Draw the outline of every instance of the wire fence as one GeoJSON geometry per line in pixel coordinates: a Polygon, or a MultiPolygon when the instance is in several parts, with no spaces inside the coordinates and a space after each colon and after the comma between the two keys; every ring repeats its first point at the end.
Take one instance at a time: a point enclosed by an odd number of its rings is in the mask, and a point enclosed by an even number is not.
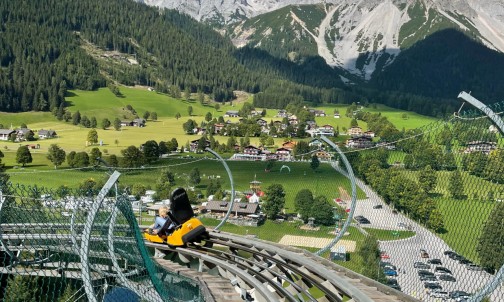
{"type": "MultiPolygon", "coordinates": [[[[169,203],[169,194],[176,187],[187,187],[194,210],[207,227],[303,248],[424,301],[447,299],[458,301],[465,299],[503,301],[502,268],[504,261],[504,157],[502,133],[481,111],[469,110],[418,129],[402,132],[397,140],[383,142],[378,146],[337,147],[327,140],[322,148],[330,157],[313,159],[312,154],[319,154],[319,148],[294,161],[269,163],[258,161],[226,161],[213,152],[197,158],[179,157],[167,158],[151,166],[132,169],[116,168],[121,174],[120,182],[107,183],[112,176],[107,169],[98,167],[75,170],[61,169],[41,172],[21,171],[8,173],[12,182],[2,182],[0,217],[2,240],[1,278],[4,301],[30,301],[31,297],[42,297],[37,301],[92,301],[88,293],[97,300],[114,301],[130,295],[148,301],[203,301],[197,284],[163,269],[150,260],[154,252],[144,247],[140,227],[151,225],[158,208],[169,203]],[[56,186],[49,188],[12,184],[14,180],[26,183],[41,177],[53,179],[56,186]]],[[[490,107],[495,112],[502,112],[503,103],[490,107]]]]}

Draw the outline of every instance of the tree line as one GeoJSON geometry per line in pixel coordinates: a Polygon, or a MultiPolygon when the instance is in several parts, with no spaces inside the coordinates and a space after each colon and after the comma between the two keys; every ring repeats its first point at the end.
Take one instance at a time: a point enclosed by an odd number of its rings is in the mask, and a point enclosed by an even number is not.
{"type": "Polygon", "coordinates": [[[282,108],[293,102],[303,102],[315,105],[325,103],[350,103],[358,100],[381,103],[394,107],[434,116],[443,116],[454,111],[457,105],[452,96],[444,94],[425,95],[416,90],[405,90],[384,85],[389,81],[384,78],[369,86],[359,83],[355,87],[342,85],[338,71],[331,68],[319,57],[311,57],[297,63],[271,56],[268,52],[253,48],[235,49],[227,38],[222,37],[209,27],[175,11],[154,8],[131,1],[118,0],[106,1],[91,0],[79,1],[64,1],[46,0],[34,2],[24,0],[15,2],[0,2],[1,35],[0,40],[0,67],[4,72],[0,73],[0,110],[13,112],[26,111],[51,111],[57,115],[66,104],[64,100],[67,89],[80,89],[89,90],[109,86],[114,92],[118,92],[111,83],[154,86],[156,90],[176,95],[183,91],[205,93],[218,102],[229,101],[234,97],[233,90],[241,90],[256,94],[254,104],[259,107],[282,108]],[[89,48],[97,48],[103,51],[117,51],[125,56],[134,57],[139,64],[114,64],[90,55],[89,48]]]}

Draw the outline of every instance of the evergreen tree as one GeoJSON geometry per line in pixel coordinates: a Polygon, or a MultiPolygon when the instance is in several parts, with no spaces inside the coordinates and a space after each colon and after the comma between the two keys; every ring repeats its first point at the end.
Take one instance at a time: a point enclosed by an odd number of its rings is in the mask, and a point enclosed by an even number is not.
{"type": "Polygon", "coordinates": [[[119,118],[115,118],[113,125],[114,125],[114,129],[117,131],[119,131],[121,128],[121,120],[119,118]]]}
{"type": "Polygon", "coordinates": [[[156,112],[151,112],[150,116],[153,121],[157,121],[158,117],[156,112]]]}
{"type": "Polygon", "coordinates": [[[105,130],[111,126],[111,123],[109,119],[105,118],[102,121],[102,129],[105,130]]]}
{"type": "Polygon", "coordinates": [[[79,111],[78,111],[74,113],[72,117],[72,121],[73,125],[78,125],[81,121],[81,116],[79,111]]]}
{"type": "Polygon", "coordinates": [[[90,128],[96,128],[97,126],[97,121],[96,117],[93,116],[90,121],[90,128]]]}
{"type": "Polygon", "coordinates": [[[102,158],[102,153],[99,148],[95,147],[91,149],[89,157],[90,164],[94,166],[98,165],[101,163],[96,159],[98,158],[102,158]]]}
{"type": "Polygon", "coordinates": [[[317,156],[315,155],[313,155],[311,159],[311,161],[310,166],[312,170],[316,171],[320,165],[320,162],[317,156]]]}
{"type": "Polygon", "coordinates": [[[494,272],[504,265],[504,203],[500,203],[496,204],[486,221],[477,245],[476,250],[480,258],[482,266],[491,272],[494,272]]]}
{"type": "Polygon", "coordinates": [[[143,152],[145,160],[148,164],[150,164],[158,160],[160,154],[159,150],[159,146],[156,141],[152,140],[148,140],[143,146],[143,152]]]}
{"type": "Polygon", "coordinates": [[[190,171],[189,178],[189,184],[193,186],[194,186],[198,185],[201,181],[201,179],[200,172],[198,168],[194,168],[190,171]]]}
{"type": "Polygon", "coordinates": [[[64,292],[61,295],[58,299],[58,302],[65,302],[72,301],[76,293],[76,290],[73,289],[69,283],[65,288],[64,292]]]}
{"type": "Polygon", "coordinates": [[[184,99],[187,101],[191,100],[190,99],[191,92],[189,88],[190,87],[186,87],[184,90],[184,99]]]}
{"type": "Polygon", "coordinates": [[[113,154],[111,155],[110,155],[107,162],[108,162],[109,166],[113,167],[117,167],[119,166],[119,162],[117,156],[113,154]]]}
{"type": "Polygon", "coordinates": [[[419,172],[418,180],[420,187],[421,188],[422,188],[424,192],[429,193],[436,187],[437,180],[437,176],[436,171],[433,170],[430,166],[431,165],[427,165],[424,169],[419,172]]]}
{"type": "Polygon", "coordinates": [[[371,236],[366,236],[360,247],[358,248],[357,253],[359,255],[361,264],[361,274],[372,279],[379,281],[385,281],[385,277],[383,272],[380,266],[380,252],[379,245],[377,240],[374,236],[370,235],[371,236]]]}
{"type": "Polygon", "coordinates": [[[5,287],[4,302],[18,302],[33,301],[37,295],[37,291],[38,287],[32,279],[36,279],[35,277],[16,275],[8,279],[6,289],[5,287]]]}
{"type": "Polygon", "coordinates": [[[448,190],[452,197],[456,199],[462,199],[464,196],[464,185],[462,177],[462,175],[459,170],[454,170],[451,174],[449,179],[448,190]]]}
{"type": "Polygon", "coordinates": [[[192,106],[188,106],[187,108],[188,112],[188,115],[191,116],[192,116],[193,112],[193,107],[192,106]]]}

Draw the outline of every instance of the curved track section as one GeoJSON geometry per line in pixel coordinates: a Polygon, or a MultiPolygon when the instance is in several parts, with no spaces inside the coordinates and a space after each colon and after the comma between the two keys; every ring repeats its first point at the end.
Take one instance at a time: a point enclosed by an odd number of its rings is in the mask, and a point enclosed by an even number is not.
{"type": "Polygon", "coordinates": [[[147,246],[162,250],[174,261],[185,265],[198,272],[206,272],[219,275],[230,283],[245,301],[348,301],[348,297],[352,301],[418,301],[413,298],[379,283],[355,273],[318,256],[300,249],[293,248],[251,238],[247,238],[226,233],[217,233],[213,232],[210,239],[213,244],[212,248],[201,246],[191,246],[184,248],[172,249],[164,245],[146,242],[147,246]]]}

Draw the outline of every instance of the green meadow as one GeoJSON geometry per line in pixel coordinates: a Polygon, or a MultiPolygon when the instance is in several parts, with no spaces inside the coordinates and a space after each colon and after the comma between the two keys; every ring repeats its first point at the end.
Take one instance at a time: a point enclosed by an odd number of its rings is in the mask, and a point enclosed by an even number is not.
{"type": "MultiPolygon", "coordinates": [[[[317,171],[311,170],[309,162],[301,162],[285,163],[291,170],[284,169],[280,172],[282,164],[277,163],[270,172],[264,172],[265,162],[235,161],[227,161],[233,178],[235,190],[243,192],[249,190],[251,181],[256,180],[261,182],[261,187],[264,191],[269,185],[277,183],[282,184],[286,193],[286,203],[285,208],[286,212],[294,212],[294,198],[298,191],[305,188],[311,189],[315,196],[324,195],[330,200],[340,197],[338,187],[344,188],[348,192],[352,192],[349,181],[327,164],[322,164],[317,171]]],[[[103,170],[87,169],[70,169],[66,164],[55,170],[51,163],[46,159],[44,154],[33,154],[33,163],[23,168],[15,164],[15,157],[13,153],[8,153],[3,160],[11,177],[12,182],[27,185],[36,185],[55,189],[61,185],[65,185],[71,188],[76,188],[86,179],[104,180],[107,176],[103,170]]],[[[224,189],[230,189],[230,180],[224,167],[220,161],[200,158],[189,159],[185,158],[170,158],[161,160],[154,166],[139,170],[119,170],[122,174],[120,180],[121,184],[131,186],[136,183],[141,183],[153,189],[162,168],[168,168],[178,176],[177,185],[186,186],[185,180],[190,171],[194,168],[198,168],[202,177],[202,183],[196,187],[204,191],[212,176],[215,180],[218,176],[224,189]]],[[[364,198],[365,194],[358,188],[357,198],[364,198]]],[[[207,155],[212,158],[211,154],[207,155]]]]}
{"type": "MultiPolygon", "coordinates": [[[[98,137],[103,146],[86,146],[87,135],[90,129],[57,120],[51,113],[45,112],[6,113],[0,114],[0,123],[6,128],[17,128],[23,123],[33,130],[48,129],[55,130],[58,135],[58,139],[40,140],[36,142],[42,148],[33,151],[45,153],[50,144],[56,143],[66,151],[89,151],[94,147],[99,147],[102,151],[106,150],[110,154],[120,154],[120,150],[132,145],[137,146],[148,140],[165,141],[176,138],[180,145],[184,145],[188,142],[199,137],[185,134],[181,125],[190,118],[199,123],[204,120],[204,116],[209,112],[215,117],[224,115],[227,110],[239,110],[243,105],[244,100],[251,102],[252,96],[244,96],[242,101],[235,101],[222,104],[217,111],[212,104],[201,104],[192,98],[189,101],[171,98],[170,96],[143,88],[136,88],[120,87],[123,97],[115,97],[108,88],[103,88],[96,91],[87,91],[73,90],[68,93],[66,100],[70,106],[66,109],[73,113],[77,111],[89,118],[96,117],[98,124],[98,137]],[[132,119],[131,113],[124,108],[130,104],[140,117],[147,111],[157,113],[158,117],[157,121],[148,120],[146,127],[142,128],[132,127],[123,127],[121,131],[115,131],[112,127],[106,130],[100,128],[102,120],[106,118],[112,121],[116,118],[123,120],[132,119]],[[190,105],[194,110],[190,117],[187,110],[190,105]],[[180,112],[181,118],[177,120],[173,117],[180,112]]],[[[384,106],[378,104],[377,109],[365,108],[366,111],[379,112],[388,117],[399,129],[405,128],[413,128],[430,123],[434,119],[407,112],[408,119],[404,120],[401,116],[405,111],[398,110],[384,106]]],[[[344,115],[347,105],[328,105],[316,108],[326,111],[327,117],[316,117],[316,122],[320,125],[329,124],[340,129],[349,128],[351,119],[344,115]],[[339,110],[341,118],[336,119],[332,116],[335,109],[339,110]]],[[[2,152],[15,152],[20,144],[1,141],[0,146],[2,152]]],[[[281,120],[276,115],[278,110],[267,109],[266,121],[281,120]]],[[[221,143],[227,143],[227,137],[215,137],[221,143]]],[[[280,146],[284,138],[275,138],[275,145],[280,146]]],[[[252,144],[259,144],[259,138],[250,138],[252,144]]],[[[367,129],[367,125],[360,120],[359,124],[363,129],[367,129]]],[[[239,118],[228,118],[233,122],[237,122],[239,118]]]]}

